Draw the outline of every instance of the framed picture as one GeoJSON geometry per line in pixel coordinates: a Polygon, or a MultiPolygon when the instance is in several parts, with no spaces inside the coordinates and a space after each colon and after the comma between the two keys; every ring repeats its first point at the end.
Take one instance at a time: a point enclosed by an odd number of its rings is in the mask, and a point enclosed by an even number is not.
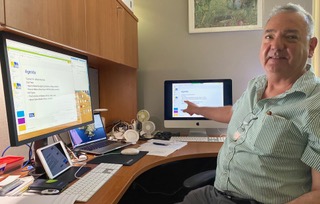
{"type": "Polygon", "coordinates": [[[262,0],[188,0],[189,12],[189,32],[192,33],[218,32],[231,31],[256,30],[262,29],[262,0]]]}

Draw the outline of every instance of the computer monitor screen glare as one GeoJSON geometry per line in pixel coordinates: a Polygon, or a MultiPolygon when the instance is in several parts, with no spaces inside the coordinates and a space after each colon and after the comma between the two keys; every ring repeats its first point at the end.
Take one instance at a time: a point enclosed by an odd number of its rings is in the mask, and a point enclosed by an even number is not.
{"type": "Polygon", "coordinates": [[[199,106],[220,107],[228,105],[232,105],[232,79],[193,79],[191,80],[166,80],[164,83],[164,128],[186,128],[190,129],[189,135],[206,134],[206,129],[211,128],[226,128],[227,124],[209,120],[200,115],[190,115],[182,111],[187,108],[186,100],[190,101],[199,106]]]}
{"type": "Polygon", "coordinates": [[[0,47],[1,67],[6,106],[8,124],[11,146],[16,146],[46,138],[55,134],[61,133],[73,128],[85,125],[93,122],[93,118],[89,84],[88,67],[88,61],[86,56],[51,45],[33,40],[6,32],[0,32],[0,47]]]}

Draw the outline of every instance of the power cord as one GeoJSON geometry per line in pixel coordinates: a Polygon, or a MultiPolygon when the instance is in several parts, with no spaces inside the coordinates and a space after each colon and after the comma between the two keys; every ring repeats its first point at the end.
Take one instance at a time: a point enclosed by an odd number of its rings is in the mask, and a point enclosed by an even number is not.
{"type": "Polygon", "coordinates": [[[84,162],[74,174],[74,177],[78,179],[81,179],[81,177],[77,176],[78,172],[86,165],[86,162],[84,162]]]}

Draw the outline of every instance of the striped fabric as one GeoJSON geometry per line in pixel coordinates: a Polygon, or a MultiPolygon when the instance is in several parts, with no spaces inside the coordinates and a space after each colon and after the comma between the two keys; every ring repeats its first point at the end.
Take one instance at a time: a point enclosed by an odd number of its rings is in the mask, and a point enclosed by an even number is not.
{"type": "Polygon", "coordinates": [[[233,106],[233,115],[228,127],[227,138],[219,154],[215,187],[221,191],[228,191],[239,197],[253,199],[263,203],[284,203],[294,199],[311,190],[311,180],[310,167],[314,168],[320,171],[320,82],[311,71],[308,71],[296,81],[292,88],[285,93],[272,98],[260,100],[267,82],[265,76],[258,77],[250,82],[247,89],[238,101],[233,106]]]}

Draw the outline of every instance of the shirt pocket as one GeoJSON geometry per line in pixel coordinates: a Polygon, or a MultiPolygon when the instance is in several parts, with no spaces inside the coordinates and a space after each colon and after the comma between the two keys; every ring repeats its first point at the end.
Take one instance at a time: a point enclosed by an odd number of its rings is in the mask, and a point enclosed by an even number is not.
{"type": "Polygon", "coordinates": [[[296,126],[294,125],[292,121],[278,115],[273,114],[271,115],[266,115],[262,124],[261,127],[257,128],[255,132],[257,132],[256,137],[250,142],[253,142],[254,149],[258,154],[267,155],[280,155],[283,157],[294,157],[294,155],[302,155],[304,148],[303,142],[299,138],[297,134],[299,133],[296,126]]]}

